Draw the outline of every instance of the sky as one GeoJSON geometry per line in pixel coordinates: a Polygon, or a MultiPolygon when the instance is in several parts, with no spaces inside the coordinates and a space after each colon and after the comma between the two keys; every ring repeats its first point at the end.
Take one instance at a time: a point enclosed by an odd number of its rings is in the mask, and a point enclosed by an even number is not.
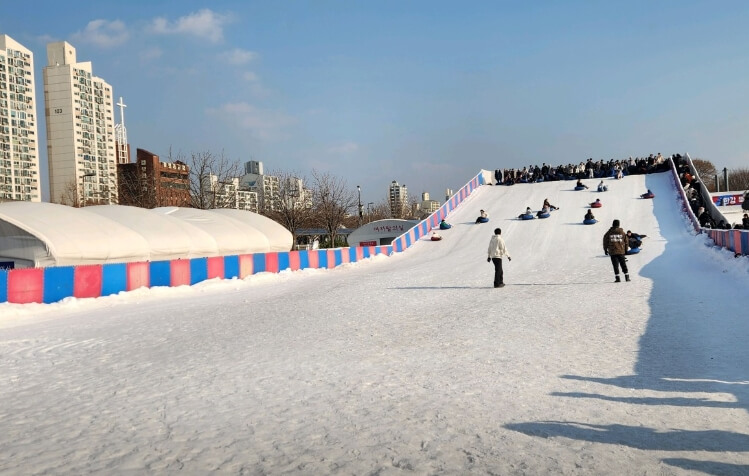
{"type": "Polygon", "coordinates": [[[44,182],[46,175],[42,72],[48,42],[66,40],[76,48],[79,61],[92,61],[94,74],[109,82],[126,103],[125,120],[132,149],[143,148],[164,158],[208,151],[241,161],[262,160],[267,171],[292,171],[308,179],[313,169],[341,176],[352,189],[361,185],[363,203],[383,201],[392,180],[407,185],[410,194],[428,193],[442,200],[446,188],[457,189],[480,169],[575,163],[583,160],[680,153],[710,160],[720,169],[742,167],[749,163],[745,134],[749,124],[749,97],[745,83],[749,68],[744,46],[749,42],[749,3],[738,1],[591,2],[585,1],[491,2],[399,1],[361,2],[336,1],[238,2],[98,1],[82,10],[61,2],[34,1],[34,12],[2,8],[0,30],[34,51],[36,66],[38,120],[44,182]]]}
{"type": "Polygon", "coordinates": [[[325,270],[257,274],[242,280],[213,280],[191,287],[143,289],[97,299],[69,299],[56,304],[0,305],[0,474],[418,474],[733,475],[749,473],[749,339],[747,258],[711,246],[704,235],[695,235],[680,206],[670,173],[607,180],[609,192],[573,191],[574,181],[480,187],[447,217],[453,228],[442,231],[443,241],[419,240],[407,251],[325,270]],[[610,261],[602,252],[602,237],[614,218],[645,237],[641,252],[627,259],[632,282],[615,283],[610,261]],[[501,227],[512,261],[503,260],[506,288],[493,289],[493,266],[485,261],[493,228],[501,227]],[[528,206],[537,210],[545,197],[560,208],[548,218],[523,221],[515,217],[528,206]],[[597,225],[581,224],[587,205],[600,196],[597,225]],[[489,224],[473,223],[481,208],[489,212],[489,224]],[[638,198],[646,188],[657,194],[653,201],[638,198]]]}

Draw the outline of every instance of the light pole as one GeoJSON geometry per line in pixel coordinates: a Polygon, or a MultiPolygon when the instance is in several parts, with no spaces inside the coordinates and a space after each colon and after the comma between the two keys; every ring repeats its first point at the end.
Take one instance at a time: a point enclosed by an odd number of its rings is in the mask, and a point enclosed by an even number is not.
{"type": "Polygon", "coordinates": [[[358,224],[360,228],[362,225],[363,211],[361,199],[361,188],[358,184],[357,186],[358,194],[358,224]]]}

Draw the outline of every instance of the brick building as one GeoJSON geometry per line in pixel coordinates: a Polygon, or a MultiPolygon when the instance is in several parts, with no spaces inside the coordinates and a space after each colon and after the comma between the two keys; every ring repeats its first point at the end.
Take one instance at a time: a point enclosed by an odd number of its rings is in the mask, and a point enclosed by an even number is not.
{"type": "Polygon", "coordinates": [[[149,208],[168,206],[189,207],[191,202],[190,197],[190,190],[189,167],[180,161],[170,162],[161,162],[158,156],[146,150],[138,148],[136,154],[136,163],[118,164],[120,204],[149,208]]]}

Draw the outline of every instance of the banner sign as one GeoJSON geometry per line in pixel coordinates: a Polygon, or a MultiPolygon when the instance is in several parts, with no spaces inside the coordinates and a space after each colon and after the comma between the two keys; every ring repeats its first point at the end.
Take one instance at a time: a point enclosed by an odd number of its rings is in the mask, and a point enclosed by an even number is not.
{"type": "Polygon", "coordinates": [[[720,195],[712,196],[713,203],[717,206],[726,206],[741,205],[744,200],[743,194],[730,194],[728,195],[720,195]]]}

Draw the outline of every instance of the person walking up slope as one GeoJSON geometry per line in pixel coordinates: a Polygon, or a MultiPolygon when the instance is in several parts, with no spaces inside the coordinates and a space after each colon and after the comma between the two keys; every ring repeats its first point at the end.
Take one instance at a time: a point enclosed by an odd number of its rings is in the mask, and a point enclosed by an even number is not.
{"type": "Polygon", "coordinates": [[[494,287],[497,288],[504,287],[502,262],[502,258],[506,256],[508,261],[512,261],[501,234],[501,229],[497,227],[494,231],[494,235],[491,237],[488,249],[488,255],[487,262],[493,262],[495,270],[494,281],[494,287]]]}
{"type": "Polygon", "coordinates": [[[612,226],[605,234],[603,238],[603,243],[604,253],[610,257],[613,267],[615,275],[615,282],[621,282],[619,274],[621,269],[624,273],[626,282],[630,281],[625,255],[628,248],[628,239],[625,232],[620,226],[620,221],[616,219],[612,222],[612,226]]]}

